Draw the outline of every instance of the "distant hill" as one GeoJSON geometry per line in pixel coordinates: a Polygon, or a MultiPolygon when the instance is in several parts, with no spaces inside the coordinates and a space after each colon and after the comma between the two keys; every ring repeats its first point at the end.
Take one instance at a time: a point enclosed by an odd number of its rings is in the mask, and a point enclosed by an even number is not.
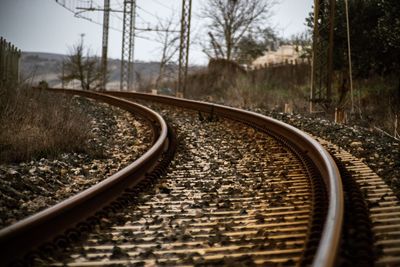
{"type": "MultiPolygon", "coordinates": [[[[32,84],[36,84],[40,81],[44,80],[52,87],[60,87],[61,85],[60,77],[62,72],[62,63],[66,56],[66,55],[48,53],[32,52],[22,52],[21,63],[21,79],[32,84]]],[[[141,81],[153,81],[157,76],[159,69],[159,62],[135,62],[135,70],[140,77],[141,81]]],[[[120,74],[120,67],[121,61],[117,59],[108,59],[109,79],[108,88],[119,88],[120,74]]],[[[174,71],[178,70],[176,65],[171,65],[169,67],[174,71]]]]}
{"type": "Polygon", "coordinates": [[[22,52],[20,72],[22,80],[28,82],[35,84],[42,80],[44,80],[48,82],[50,86],[55,86],[61,82],[58,77],[61,72],[61,68],[62,62],[65,57],[65,55],[47,53],[29,52],[22,52]]]}

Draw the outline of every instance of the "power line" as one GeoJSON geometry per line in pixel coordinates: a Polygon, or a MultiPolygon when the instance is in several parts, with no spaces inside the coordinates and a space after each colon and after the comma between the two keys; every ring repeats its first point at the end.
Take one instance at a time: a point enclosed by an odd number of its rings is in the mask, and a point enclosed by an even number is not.
{"type": "MultiPolygon", "coordinates": [[[[184,84],[186,81],[190,33],[190,24],[191,0],[183,0],[182,27],[181,31],[176,30],[163,27],[161,18],[145,9],[140,6],[136,5],[136,0],[117,0],[111,7],[110,0],[104,0],[104,7],[99,6],[97,2],[92,0],[88,1],[70,0],[54,0],[60,5],[72,13],[78,18],[84,19],[92,23],[103,26],[103,60],[107,54],[106,52],[108,44],[105,39],[108,38],[108,28],[122,33],[121,68],[121,77],[120,84],[121,90],[127,90],[132,88],[134,77],[133,78],[134,46],[134,39],[138,38],[152,42],[157,42],[157,40],[135,33],[159,32],[174,33],[181,32],[180,61],[179,60],[180,72],[179,79],[181,92],[184,93],[184,84]],[[137,13],[136,9],[157,19],[159,23],[157,26],[140,26],[136,27],[136,18],[147,21],[143,16],[137,13]],[[95,20],[88,15],[94,11],[104,12],[103,23],[95,20]],[[110,16],[122,24],[122,32],[121,29],[110,26],[110,16]],[[122,12],[123,18],[119,17],[122,12]]],[[[158,1],[156,3],[173,11],[174,10],[158,1]]],[[[106,63],[103,62],[103,69],[106,70],[106,63]]],[[[105,86],[105,77],[103,77],[103,86],[105,86]]]]}
{"type": "MultiPolygon", "coordinates": [[[[107,11],[103,8],[99,8],[101,7],[97,8],[93,7],[87,8],[80,7],[76,7],[77,10],[82,10],[83,12],[88,11],[107,11]]],[[[116,12],[123,13],[123,10],[118,10],[109,8],[108,11],[111,12],[116,12]]]]}
{"type": "MultiPolygon", "coordinates": [[[[91,18],[81,15],[82,14],[78,12],[78,14],[76,11],[78,7],[76,4],[76,1],[73,1],[73,4],[69,5],[66,2],[66,0],[55,0],[57,4],[58,4],[73,14],[75,18],[83,19],[97,25],[102,26],[103,26],[103,23],[101,22],[96,21],[91,18]]],[[[122,32],[120,29],[110,26],[110,29],[121,33],[122,32]]]]}
{"type": "Polygon", "coordinates": [[[116,0],[116,5],[118,5],[118,8],[123,9],[123,3],[122,3],[118,0],[116,0]]]}
{"type": "Polygon", "coordinates": [[[137,18],[138,18],[144,21],[144,22],[148,21],[146,19],[142,17],[138,12],[137,14],[137,18]]]}
{"type": "Polygon", "coordinates": [[[158,19],[160,18],[156,15],[155,15],[148,11],[139,6],[137,6],[137,8],[150,15],[156,18],[157,19],[158,19]]]}
{"type": "Polygon", "coordinates": [[[135,37],[137,37],[137,38],[153,42],[158,42],[154,39],[152,39],[148,37],[142,36],[136,34],[135,37]]]}
{"type": "MultiPolygon", "coordinates": [[[[83,7],[72,5],[76,7],[71,7],[65,4],[67,0],[61,1],[63,0],[57,0],[55,1],[69,11],[73,13],[75,17],[86,20],[90,22],[98,25],[103,27],[103,23],[96,21],[89,17],[81,15],[81,14],[86,12],[101,11],[105,12],[104,8],[100,7],[97,3],[93,3],[93,1],[84,1],[91,4],[87,7],[83,7]],[[75,10],[81,10],[78,12],[75,10]]],[[[162,29],[157,26],[151,26],[146,27],[139,27],[134,29],[147,32],[180,32],[176,31],[166,30],[162,29]]],[[[110,8],[111,16],[117,19],[121,22],[123,22],[123,18],[122,18],[117,14],[125,12],[114,8],[110,8]]],[[[139,6],[136,6],[137,8],[150,15],[160,20],[158,16],[146,10],[139,6]]],[[[123,32],[119,29],[112,26],[109,28],[118,32],[123,32]]],[[[147,20],[137,13],[136,16],[145,21],[147,20]]],[[[117,1],[118,8],[123,7],[120,1],[117,1]]]]}
{"type": "Polygon", "coordinates": [[[157,0],[153,0],[153,1],[161,6],[162,6],[174,12],[175,10],[172,8],[168,6],[163,3],[161,3],[161,2],[157,0]]]}

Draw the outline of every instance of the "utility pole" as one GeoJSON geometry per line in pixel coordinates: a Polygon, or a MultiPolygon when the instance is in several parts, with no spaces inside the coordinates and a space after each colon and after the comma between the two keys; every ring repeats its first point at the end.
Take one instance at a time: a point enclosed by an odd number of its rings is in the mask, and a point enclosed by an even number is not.
{"type": "Polygon", "coordinates": [[[102,85],[101,89],[106,91],[107,77],[107,72],[108,42],[109,29],[110,11],[110,0],[104,0],[104,5],[103,22],[103,26],[102,47],[102,64],[101,68],[102,74],[102,79],[101,83],[102,85]]]}
{"type": "Polygon", "coordinates": [[[64,1],[64,4],[59,3],[57,0],[55,1],[60,4],[69,10],[73,11],[76,17],[83,12],[94,11],[103,11],[103,25],[102,47],[101,70],[102,74],[101,81],[101,90],[105,90],[107,82],[107,69],[108,47],[109,26],[110,16],[110,12],[121,12],[117,10],[112,10],[110,7],[110,0],[104,0],[104,5],[103,9],[93,7],[92,2],[90,2],[90,5],[85,7],[76,7],[76,12],[71,8],[67,7],[64,1]]]}
{"type": "Polygon", "coordinates": [[[329,109],[332,101],[332,89],[333,67],[333,46],[335,5],[335,0],[314,0],[314,29],[313,36],[312,59],[311,81],[310,100],[310,112],[314,112],[316,102],[317,103],[321,104],[327,109],[329,109]]]}
{"type": "MultiPolygon", "coordinates": [[[[111,12],[118,12],[123,13],[122,47],[121,52],[121,65],[120,90],[127,90],[132,88],[134,80],[134,46],[135,30],[142,31],[153,31],[158,32],[166,30],[155,28],[135,28],[136,12],[136,0],[124,0],[124,10],[116,10],[111,8],[110,4],[110,0],[104,0],[104,7],[93,6],[93,1],[85,2],[84,6],[76,6],[77,2],[75,1],[64,1],[54,0],[60,5],[72,12],[75,16],[103,26],[102,51],[102,60],[101,64],[102,72],[102,89],[106,89],[107,77],[107,62],[108,38],[109,28],[116,30],[116,29],[109,26],[111,12]],[[103,23],[93,21],[89,18],[82,16],[84,12],[100,11],[104,12],[103,19],[103,23]]],[[[185,31],[184,41],[187,39],[187,43],[182,41],[181,44],[185,44],[183,50],[186,56],[181,57],[187,62],[189,38],[189,32],[185,31]]],[[[186,18],[186,24],[189,23],[189,29],[190,27],[190,13],[188,18],[186,18]]],[[[184,10],[188,9],[184,4],[184,10]]],[[[182,65],[187,67],[187,63],[182,65]]],[[[189,7],[190,10],[191,7],[191,1],[189,7]]],[[[183,14],[187,14],[186,10],[183,14]]]]}
{"type": "Polygon", "coordinates": [[[121,66],[120,91],[124,90],[126,91],[132,88],[134,76],[134,46],[135,28],[136,6],[136,0],[124,0],[123,22],[122,43],[121,66]]]}
{"type": "Polygon", "coordinates": [[[347,40],[348,56],[349,76],[350,85],[351,101],[351,113],[354,113],[354,106],[353,87],[352,68],[351,49],[350,31],[349,12],[348,0],[345,0],[345,4],[347,32],[347,40]]]}
{"type": "Polygon", "coordinates": [[[192,0],[182,0],[181,28],[180,38],[179,57],[178,89],[175,95],[184,97],[186,92],[187,81],[188,63],[189,57],[190,35],[191,14],[192,0]]]}

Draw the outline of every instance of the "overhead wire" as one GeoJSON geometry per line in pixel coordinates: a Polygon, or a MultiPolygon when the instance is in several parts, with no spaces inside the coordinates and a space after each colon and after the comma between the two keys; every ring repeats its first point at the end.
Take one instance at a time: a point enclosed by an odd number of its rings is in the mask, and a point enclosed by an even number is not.
{"type": "Polygon", "coordinates": [[[156,15],[146,10],[138,5],[136,5],[137,8],[141,10],[145,13],[147,13],[147,14],[152,16],[156,18],[157,19],[158,19],[160,18],[156,15]]]}
{"type": "MultiPolygon", "coordinates": [[[[95,20],[89,17],[81,15],[83,13],[77,13],[76,11],[79,6],[77,5],[77,1],[75,0],[73,0],[71,5],[68,5],[69,2],[65,0],[64,1],[56,0],[57,5],[58,4],[70,12],[77,18],[83,19],[97,25],[102,26],[103,26],[103,23],[95,20]]],[[[115,31],[123,33],[121,32],[123,31],[115,27],[110,26],[110,30],[111,29],[115,31]]],[[[101,8],[101,6],[97,5],[96,8],[98,7],[101,8]]],[[[93,4],[93,1],[91,1],[91,4],[93,4]]],[[[83,2],[85,1],[80,1],[83,2]]]]}
{"type": "Polygon", "coordinates": [[[174,12],[176,11],[171,7],[166,5],[158,0],[153,0],[153,1],[161,6],[162,6],[174,12]]]}
{"type": "MultiPolygon", "coordinates": [[[[136,28],[141,28],[141,32],[162,31],[164,30],[161,30],[156,27],[153,27],[148,25],[146,26],[138,27],[136,28]]],[[[147,14],[155,18],[159,21],[162,20],[158,16],[150,12],[138,5],[136,5],[137,8],[147,14]]],[[[144,22],[148,21],[138,12],[136,12],[136,17],[144,22]]],[[[116,18],[120,21],[123,22],[123,18],[121,18],[118,14],[114,13],[112,13],[112,16],[116,18]]],[[[118,0],[117,0],[117,4],[119,8],[123,9],[123,4],[118,0]]],[[[170,9],[172,10],[171,7],[170,9]]]]}
{"type": "MultiPolygon", "coordinates": [[[[81,14],[91,11],[90,10],[79,12],[77,12],[77,8],[89,8],[102,9],[102,7],[97,1],[89,0],[70,0],[72,1],[64,0],[55,0],[57,4],[58,4],[73,14],[75,17],[86,20],[96,25],[103,26],[102,22],[94,20],[94,19],[87,16],[81,14]]],[[[155,32],[159,32],[163,31],[166,32],[177,32],[177,30],[165,30],[154,27],[148,25],[141,27],[143,26],[136,27],[138,32],[135,37],[149,41],[154,42],[158,41],[149,37],[138,34],[144,34],[144,33],[151,34],[155,32]]],[[[143,12],[155,18],[159,21],[161,21],[160,17],[150,12],[138,5],[135,6],[143,12]]],[[[116,0],[114,6],[117,8],[111,8],[118,10],[123,10],[124,7],[122,2],[120,0],[116,0]]],[[[115,12],[111,12],[111,17],[116,19],[121,23],[123,22],[123,18],[119,14],[115,12]]],[[[160,2],[161,1],[154,0],[157,4],[164,7],[170,9],[168,10],[174,11],[172,8],[160,2]]],[[[148,21],[138,11],[136,14],[137,18],[138,18],[144,22],[148,21]]],[[[109,25],[109,29],[122,33],[121,29],[109,25]]]]}

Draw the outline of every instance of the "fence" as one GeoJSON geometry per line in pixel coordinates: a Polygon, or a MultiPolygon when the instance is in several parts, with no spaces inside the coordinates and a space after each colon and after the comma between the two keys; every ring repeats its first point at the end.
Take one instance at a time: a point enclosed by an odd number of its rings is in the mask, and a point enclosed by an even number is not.
{"type": "Polygon", "coordinates": [[[0,86],[16,83],[19,81],[19,60],[20,62],[21,51],[5,39],[2,37],[0,37],[0,86]]]}

